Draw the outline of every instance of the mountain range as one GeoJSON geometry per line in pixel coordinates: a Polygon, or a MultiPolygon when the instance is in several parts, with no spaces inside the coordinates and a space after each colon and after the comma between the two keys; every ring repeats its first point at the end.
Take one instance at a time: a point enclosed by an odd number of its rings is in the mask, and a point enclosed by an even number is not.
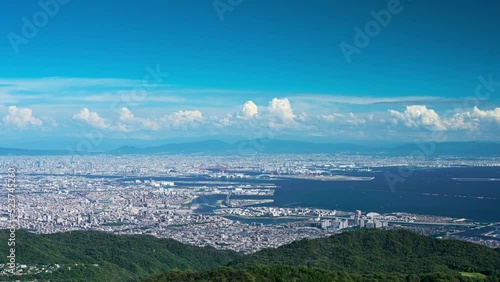
{"type": "Polygon", "coordinates": [[[500,143],[486,142],[428,142],[403,144],[389,147],[343,143],[317,143],[302,141],[271,139],[251,139],[231,143],[218,140],[210,140],[191,142],[168,143],[163,145],[147,147],[124,146],[116,149],[92,152],[71,150],[37,150],[6,148],[0,148],[0,155],[44,155],[109,154],[119,155],[128,154],[234,154],[241,155],[264,154],[308,154],[316,153],[339,154],[359,154],[374,155],[407,156],[412,155],[430,157],[434,157],[451,155],[467,157],[492,156],[500,156],[500,143]]]}

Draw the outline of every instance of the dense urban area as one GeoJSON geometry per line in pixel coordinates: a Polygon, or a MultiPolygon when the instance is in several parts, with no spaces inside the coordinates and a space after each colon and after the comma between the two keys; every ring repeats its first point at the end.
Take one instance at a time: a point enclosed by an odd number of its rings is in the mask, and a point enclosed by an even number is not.
{"type": "Polygon", "coordinates": [[[422,234],[440,238],[452,238],[474,242],[494,248],[500,246],[500,229],[495,222],[479,222],[458,218],[400,212],[384,213],[356,210],[348,211],[321,209],[313,207],[290,207],[273,205],[274,192],[281,187],[270,180],[286,178],[313,179],[320,181],[372,181],[369,173],[373,168],[388,166],[448,167],[457,166],[500,166],[496,159],[467,160],[455,158],[428,161],[406,157],[381,158],[362,156],[319,155],[227,156],[181,155],[138,155],[116,156],[109,155],[75,156],[34,156],[0,157],[0,169],[6,173],[11,166],[17,169],[17,185],[15,191],[15,220],[13,221],[7,206],[7,190],[3,188],[0,200],[2,209],[0,220],[0,229],[17,228],[39,233],[54,233],[75,230],[97,230],[123,234],[149,234],[162,238],[171,238],[187,244],[252,253],[265,248],[274,248],[304,238],[318,238],[349,230],[363,228],[409,229],[422,234]],[[465,236],[462,232],[487,228],[477,236],[465,236]],[[353,171],[367,174],[362,176],[348,173],[353,171]]]}

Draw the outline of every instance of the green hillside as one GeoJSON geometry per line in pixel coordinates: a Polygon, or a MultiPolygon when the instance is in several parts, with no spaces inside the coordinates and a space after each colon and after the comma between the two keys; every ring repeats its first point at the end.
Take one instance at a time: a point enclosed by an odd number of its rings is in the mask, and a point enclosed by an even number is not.
{"type": "MultiPolygon", "coordinates": [[[[44,265],[61,264],[66,266],[52,273],[32,276],[34,278],[43,278],[60,279],[64,281],[70,277],[87,281],[136,281],[149,275],[173,269],[188,270],[203,270],[226,264],[239,255],[229,251],[219,251],[211,247],[201,248],[183,244],[171,239],[160,239],[146,235],[115,235],[103,232],[84,231],[39,235],[19,230],[16,235],[16,262],[30,265],[44,265]]],[[[8,231],[3,229],[0,233],[0,242],[6,242],[0,245],[1,263],[6,263],[8,252],[7,239],[8,231]]]]}
{"type": "Polygon", "coordinates": [[[434,281],[445,282],[470,282],[474,281],[481,282],[494,281],[496,280],[479,277],[472,277],[458,273],[446,273],[414,274],[386,273],[366,274],[342,272],[332,272],[322,269],[300,266],[259,266],[246,269],[238,269],[223,267],[205,271],[191,272],[171,271],[145,279],[143,282],[202,282],[213,281],[236,282],[421,282],[429,282],[434,281]]]}
{"type": "MultiPolygon", "coordinates": [[[[244,256],[230,251],[220,251],[213,248],[202,248],[186,245],[170,239],[160,239],[146,235],[115,235],[103,232],[85,231],[40,235],[19,231],[16,237],[16,261],[27,265],[48,266],[58,264],[59,268],[29,276],[23,278],[56,281],[139,281],[144,278],[148,281],[413,281],[499,281],[500,251],[470,243],[450,240],[439,240],[405,231],[360,230],[340,234],[325,238],[298,241],[275,249],[266,249],[253,254],[244,256]]],[[[7,262],[8,246],[0,243],[0,252],[4,254],[1,263],[7,262]]],[[[0,232],[0,240],[7,242],[8,231],[4,230],[0,232]]]]}
{"type": "Polygon", "coordinates": [[[364,273],[391,272],[406,273],[426,273],[450,269],[458,271],[477,272],[488,274],[498,273],[500,266],[500,256],[499,251],[475,244],[454,240],[439,240],[404,230],[390,231],[371,229],[367,229],[351,232],[347,232],[321,239],[296,241],[276,249],[266,249],[250,255],[238,258],[228,265],[238,268],[260,265],[280,265],[311,266],[336,271],[344,271],[364,273]]]}

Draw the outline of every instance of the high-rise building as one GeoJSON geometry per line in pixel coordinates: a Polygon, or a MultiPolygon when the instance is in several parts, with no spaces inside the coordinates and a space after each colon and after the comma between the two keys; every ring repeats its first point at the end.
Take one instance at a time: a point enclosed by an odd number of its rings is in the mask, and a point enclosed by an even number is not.
{"type": "Polygon", "coordinates": [[[322,229],[326,229],[332,225],[331,222],[332,221],[327,220],[323,220],[321,223],[321,227],[322,229]]]}
{"type": "Polygon", "coordinates": [[[356,210],[356,212],[354,216],[354,225],[356,226],[360,226],[360,222],[362,219],[362,212],[360,210],[356,210]]]}

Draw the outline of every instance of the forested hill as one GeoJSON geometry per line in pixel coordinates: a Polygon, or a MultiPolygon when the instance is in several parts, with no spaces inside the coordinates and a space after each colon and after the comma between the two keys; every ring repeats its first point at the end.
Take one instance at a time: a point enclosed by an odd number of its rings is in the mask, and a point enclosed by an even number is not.
{"type": "MultiPolygon", "coordinates": [[[[109,233],[90,231],[80,231],[43,235],[34,234],[19,230],[16,235],[16,261],[30,266],[45,267],[58,264],[59,268],[51,271],[23,277],[23,279],[38,279],[45,281],[138,281],[152,275],[147,281],[349,281],[499,281],[500,251],[467,242],[434,239],[406,231],[361,230],[342,233],[326,238],[299,241],[274,249],[268,249],[246,256],[228,251],[221,251],[211,248],[202,248],[186,245],[170,239],[160,239],[146,235],[114,235],[109,233]]],[[[4,263],[8,254],[8,245],[0,243],[0,251],[4,258],[0,263],[4,263]]],[[[0,240],[6,242],[9,234],[6,229],[0,232],[0,240]]],[[[8,277],[2,276],[0,281],[20,279],[18,277],[8,277]]]]}
{"type": "Polygon", "coordinates": [[[225,267],[221,267],[211,270],[194,272],[188,271],[171,271],[158,275],[147,278],[142,282],[206,282],[210,281],[225,282],[481,282],[498,281],[498,279],[493,277],[488,277],[482,274],[476,273],[463,273],[450,271],[416,274],[392,273],[382,273],[367,274],[352,272],[333,272],[323,269],[301,266],[271,266],[259,266],[246,269],[237,269],[225,267]]]}
{"type": "MultiPolygon", "coordinates": [[[[16,262],[28,265],[64,265],[60,269],[51,273],[40,274],[28,277],[58,281],[137,281],[150,275],[174,269],[185,270],[203,270],[225,265],[240,255],[234,252],[217,250],[211,247],[202,248],[184,244],[171,239],[161,239],[148,235],[115,235],[110,233],[91,231],[78,231],[50,234],[35,234],[22,231],[16,231],[16,262]]],[[[1,263],[5,263],[9,248],[7,244],[8,230],[0,230],[0,242],[6,242],[0,245],[1,263]]],[[[0,281],[4,281],[4,277],[0,277],[0,281]]]]}
{"type": "Polygon", "coordinates": [[[500,251],[479,245],[455,240],[439,240],[404,230],[387,231],[372,229],[366,229],[352,232],[346,232],[326,238],[296,241],[275,249],[266,249],[250,255],[238,258],[228,265],[238,268],[260,265],[276,265],[309,266],[327,269],[333,271],[346,271],[364,273],[391,272],[408,273],[423,273],[450,269],[461,271],[488,273],[500,270],[500,251]]]}

